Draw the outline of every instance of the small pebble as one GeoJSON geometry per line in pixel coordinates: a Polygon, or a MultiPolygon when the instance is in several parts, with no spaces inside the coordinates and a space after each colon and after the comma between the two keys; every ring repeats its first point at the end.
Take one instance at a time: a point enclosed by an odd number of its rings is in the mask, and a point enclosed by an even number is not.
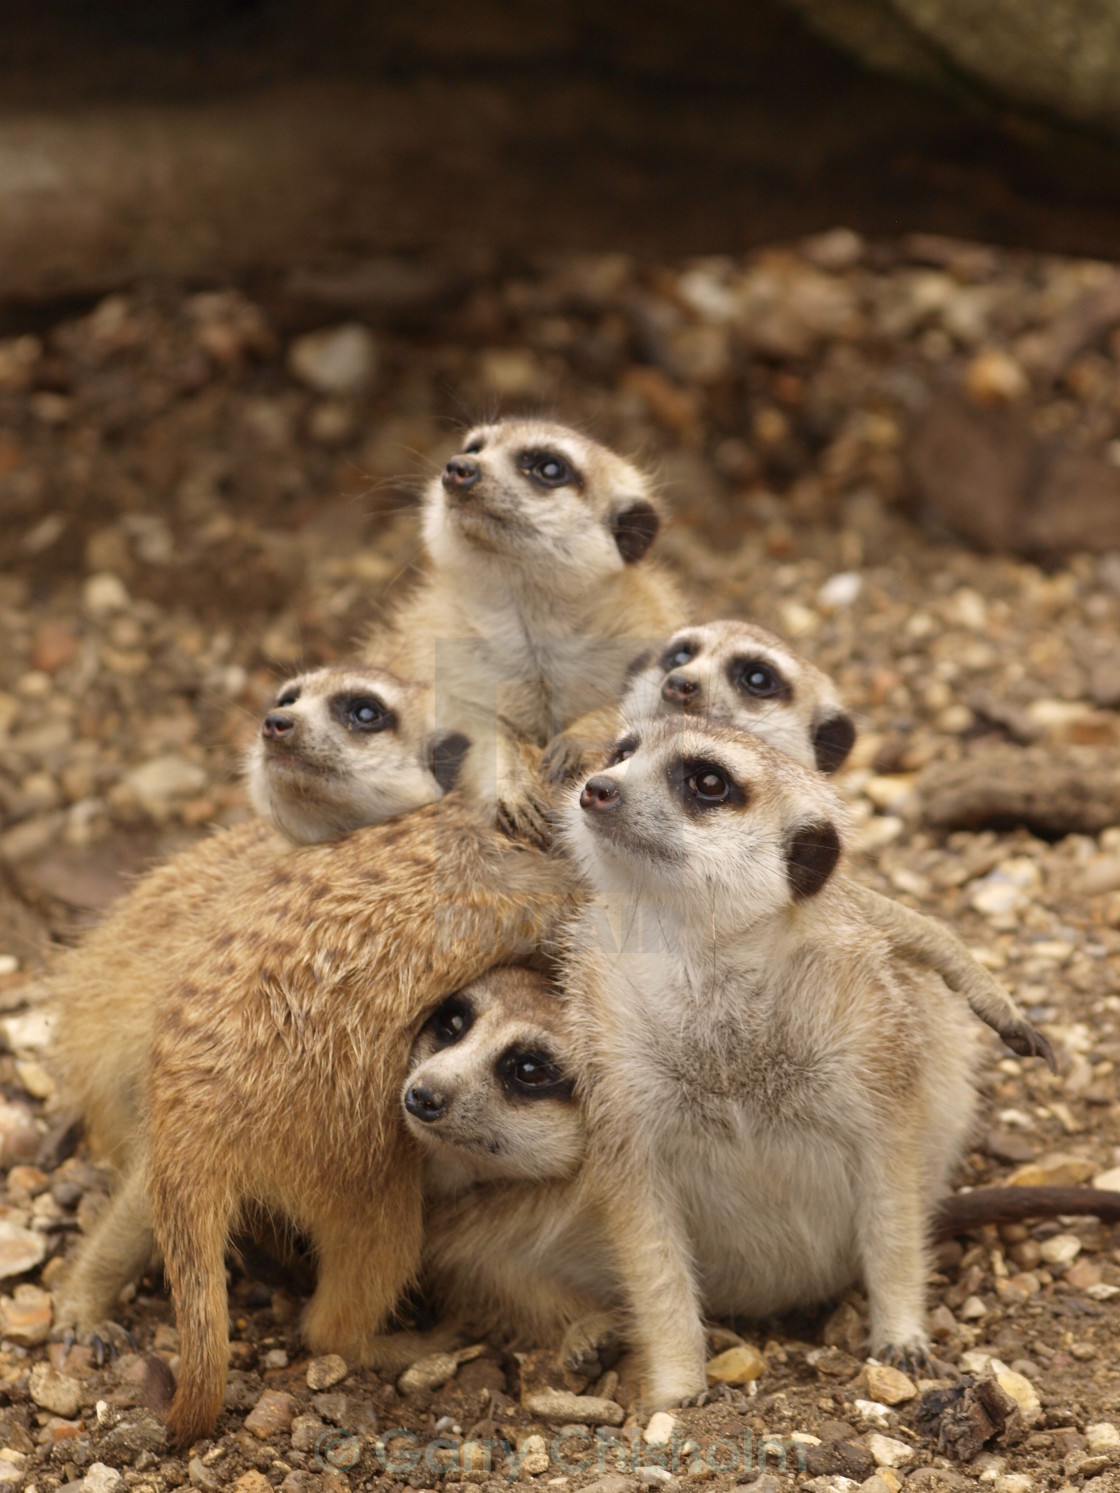
{"type": "Polygon", "coordinates": [[[308,1387],[314,1391],[320,1391],[330,1389],[345,1379],[349,1371],[347,1363],[340,1355],[332,1354],[312,1359],[309,1363],[306,1372],[306,1380],[308,1387]]]}
{"type": "Polygon", "coordinates": [[[546,1389],[530,1395],[524,1400],[524,1407],[530,1414],[552,1423],[621,1426],[625,1417],[624,1409],[614,1401],[592,1396],[582,1396],[554,1389],[546,1389]]]}
{"type": "Polygon", "coordinates": [[[914,1449],[906,1443],[875,1432],[868,1437],[868,1448],[878,1467],[896,1468],[908,1464],[914,1458],[914,1449]]]}
{"type": "Polygon", "coordinates": [[[295,1402],[291,1394],[266,1388],[244,1421],[245,1428],[261,1440],[282,1433],[289,1432],[295,1415],[295,1402]]]}

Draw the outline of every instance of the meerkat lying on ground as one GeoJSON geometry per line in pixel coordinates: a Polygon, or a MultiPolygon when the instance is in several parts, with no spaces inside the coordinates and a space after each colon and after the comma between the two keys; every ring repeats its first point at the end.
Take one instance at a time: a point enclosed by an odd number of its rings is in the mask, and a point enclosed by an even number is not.
{"type": "Polygon", "coordinates": [[[498,963],[531,954],[567,904],[553,862],[486,827],[453,795],[392,824],[363,829],[334,844],[277,848],[274,830],[250,824],[224,855],[179,868],[186,885],[166,884],[163,907],[174,912],[177,895],[202,916],[170,919],[144,967],[117,967],[122,983],[144,980],[161,1016],[150,1039],[142,1131],[123,1182],[82,1250],[65,1290],[59,1319],[94,1327],[109,1313],[121,1287],[148,1263],[154,1243],[162,1255],[179,1325],[181,1369],[168,1421],[181,1444],[212,1429],[224,1390],[228,1336],[224,1257],[231,1232],[248,1205],[264,1208],[310,1238],[318,1263],[318,1285],[304,1315],[304,1337],[313,1352],[337,1352],[359,1365],[418,1267],[421,1238],[421,1167],[396,1105],[417,1027],[440,999],[498,963]],[[187,873],[201,872],[203,895],[187,873]]]}
{"type": "Polygon", "coordinates": [[[388,630],[375,633],[366,654],[434,687],[437,722],[467,735],[473,744],[464,766],[464,786],[510,832],[543,841],[550,837],[535,773],[540,748],[582,714],[617,698],[633,654],[677,624],[681,610],[676,588],[647,555],[661,524],[649,481],[633,464],[575,430],[549,421],[517,419],[476,427],[426,492],[422,532],[431,568],[419,590],[403,604],[388,630]]]}
{"type": "MultiPolygon", "coordinates": [[[[857,737],[854,722],[841,703],[832,681],[778,636],[752,623],[725,620],[680,628],[666,643],[635,660],[619,710],[600,712],[581,724],[588,735],[580,744],[572,738],[550,747],[545,771],[568,781],[587,760],[590,740],[598,735],[598,745],[619,732],[619,721],[669,715],[700,721],[721,720],[756,736],[803,765],[832,774],[845,762],[857,737]]],[[[853,882],[852,893],[862,900],[864,914],[891,937],[892,949],[934,969],[1019,1056],[1042,1056],[1054,1071],[1057,1065],[1048,1040],[1026,1022],[1009,993],[973,958],[966,945],[946,925],[853,882]]]]}
{"type": "Polygon", "coordinates": [[[433,731],[425,691],[383,671],[358,666],[313,670],[282,686],[246,759],[251,799],[268,824],[255,823],[212,836],[144,876],[79,945],[59,958],[51,975],[56,1024],[52,1052],[65,1087],[81,1107],[88,1131],[102,1155],[119,1168],[125,1166],[138,1129],[140,1091],[164,974],[179,942],[188,943],[223,899],[230,866],[243,857],[280,857],[291,847],[269,824],[291,839],[316,842],[361,825],[382,822],[437,800],[451,784],[467,744],[459,734],[433,731]]]}

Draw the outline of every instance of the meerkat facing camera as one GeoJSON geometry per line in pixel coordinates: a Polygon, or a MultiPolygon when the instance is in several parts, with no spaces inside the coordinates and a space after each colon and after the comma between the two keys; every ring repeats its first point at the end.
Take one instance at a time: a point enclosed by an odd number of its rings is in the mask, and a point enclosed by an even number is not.
{"type": "Polygon", "coordinates": [[[366,653],[432,686],[438,724],[471,738],[463,781],[474,800],[511,832],[542,840],[549,838],[534,770],[539,751],[556,733],[587,712],[617,698],[633,653],[674,626],[681,612],[676,587],[648,556],[661,522],[649,480],[636,466],[581,433],[550,421],[515,419],[474,428],[426,493],[422,530],[431,570],[416,594],[402,604],[387,631],[376,633],[366,653]]]}
{"type": "Polygon", "coordinates": [[[359,827],[380,823],[437,799],[453,785],[469,743],[461,734],[432,730],[430,690],[383,670],[361,665],[339,665],[316,669],[284,682],[244,758],[249,795],[255,810],[298,844],[337,838],[359,827]]]}
{"type": "MultiPolygon", "coordinates": [[[[763,740],[801,764],[831,774],[844,764],[856,739],[855,726],[830,679],[783,640],[758,625],[731,619],[680,628],[667,642],[635,660],[619,711],[602,713],[582,725],[592,740],[618,734],[619,721],[661,716],[726,722],[763,740]]],[[[947,926],[855,882],[852,893],[862,900],[864,913],[891,938],[892,949],[934,969],[1010,1049],[1022,1056],[1042,1055],[1053,1071],[1057,1064],[1047,1039],[1026,1022],[1010,994],[973,958],[965,944],[947,926]]],[[[570,739],[551,744],[545,769],[556,779],[569,780],[587,760],[586,737],[582,744],[570,739]]]]}
{"type": "Polygon", "coordinates": [[[553,862],[538,852],[509,843],[452,795],[393,824],[364,828],[333,844],[278,848],[264,826],[254,825],[220,858],[221,882],[182,892],[204,916],[169,920],[146,968],[121,971],[132,981],[144,977],[161,1018],[151,1035],[143,1099],[143,1123],[125,1179],[79,1255],[60,1304],[60,1319],[93,1328],[109,1314],[122,1286],[160,1250],[180,1331],[181,1370],[168,1421],[181,1444],[212,1429],[224,1390],[228,1333],[224,1257],[231,1233],[249,1204],[284,1219],[310,1238],[318,1261],[318,1283],[302,1322],[308,1347],[362,1363],[420,1262],[422,1189],[419,1158],[396,1108],[416,1030],[432,1006],[494,965],[531,956],[571,903],[553,862]]]}
{"type": "Polygon", "coordinates": [[[570,930],[564,985],[570,1002],[577,1077],[587,1104],[589,1150],[583,1176],[618,1265],[633,1335],[648,1370],[647,1397],[653,1406],[678,1402],[704,1390],[703,1306],[719,1315],[761,1315],[822,1301],[862,1276],[869,1295],[872,1352],[891,1361],[920,1365],[929,1350],[923,1321],[928,1221],[972,1125],[974,1044],[946,987],[892,961],[888,939],[869,924],[841,874],[843,806],[825,780],[741,732],[715,724],[646,720],[633,728],[569,810],[569,844],[596,892],[570,930]]]}
{"type": "Polygon", "coordinates": [[[229,867],[245,855],[282,855],[290,840],[314,843],[368,824],[380,823],[435,801],[452,785],[467,744],[461,735],[433,730],[425,691],[384,671],[358,666],[312,670],[284,684],[245,757],[250,797],[264,821],[214,834],[141,878],[78,947],[61,955],[51,973],[53,1006],[58,1016],[51,1050],[64,1086],[82,1108],[87,1130],[100,1153],[119,1169],[125,1167],[138,1131],[140,1095],[153,1026],[159,1011],[157,969],[176,939],[189,939],[188,925],[221,900],[229,867]]]}

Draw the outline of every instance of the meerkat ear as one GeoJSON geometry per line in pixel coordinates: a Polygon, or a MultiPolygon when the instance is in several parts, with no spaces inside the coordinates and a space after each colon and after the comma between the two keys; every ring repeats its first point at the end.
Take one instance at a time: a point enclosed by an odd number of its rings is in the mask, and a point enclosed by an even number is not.
{"type": "Polygon", "coordinates": [[[647,499],[633,498],[620,500],[612,506],[609,517],[609,526],[623,561],[627,564],[633,564],[643,558],[656,537],[660,527],[660,518],[654,506],[647,499]]]}
{"type": "Polygon", "coordinates": [[[448,732],[433,736],[428,749],[428,767],[443,792],[448,792],[455,784],[464,759],[471,746],[469,738],[459,732],[448,732]]]}
{"type": "Polygon", "coordinates": [[[856,730],[852,717],[842,711],[834,715],[813,722],[812,741],[817,769],[827,775],[837,771],[847,758],[853,747],[856,737],[856,730]]]}
{"type": "Polygon", "coordinates": [[[823,888],[836,866],[841,854],[840,837],[834,825],[828,819],[802,824],[795,829],[786,844],[787,877],[792,898],[795,902],[813,896],[823,888]]]}

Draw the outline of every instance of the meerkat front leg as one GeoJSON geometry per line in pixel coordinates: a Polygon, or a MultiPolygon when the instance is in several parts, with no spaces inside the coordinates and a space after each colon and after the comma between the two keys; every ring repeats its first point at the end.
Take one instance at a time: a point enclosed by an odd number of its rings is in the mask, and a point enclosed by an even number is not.
{"type": "Polygon", "coordinates": [[[858,1239],[870,1310],[869,1346],[872,1356],[910,1371],[929,1371],[929,1340],[925,1325],[925,1300],[928,1265],[926,1238],[928,1219],[919,1146],[913,1138],[895,1136],[880,1139],[876,1148],[864,1153],[858,1239]]]}
{"type": "Polygon", "coordinates": [[[1010,1049],[1021,1056],[1042,1056],[1052,1071],[1057,1071],[1056,1059],[1048,1040],[1025,1020],[1010,994],[973,958],[964,942],[947,926],[856,882],[852,884],[862,911],[876,927],[888,935],[895,950],[934,969],[951,989],[964,997],[975,1014],[992,1028],[1010,1049]]]}
{"type": "Polygon", "coordinates": [[[559,788],[577,780],[592,769],[600,752],[604,753],[616,737],[620,723],[619,707],[612,705],[598,708],[581,716],[567,728],[552,738],[541,759],[540,772],[543,779],[555,788],[559,788]]]}
{"type": "Polygon", "coordinates": [[[616,1262],[625,1297],[630,1339],[643,1363],[643,1408],[653,1410],[677,1405],[703,1392],[705,1385],[705,1335],[686,1228],[664,1179],[645,1159],[631,1158],[628,1165],[618,1152],[609,1162],[590,1163],[594,1203],[616,1262]]]}

